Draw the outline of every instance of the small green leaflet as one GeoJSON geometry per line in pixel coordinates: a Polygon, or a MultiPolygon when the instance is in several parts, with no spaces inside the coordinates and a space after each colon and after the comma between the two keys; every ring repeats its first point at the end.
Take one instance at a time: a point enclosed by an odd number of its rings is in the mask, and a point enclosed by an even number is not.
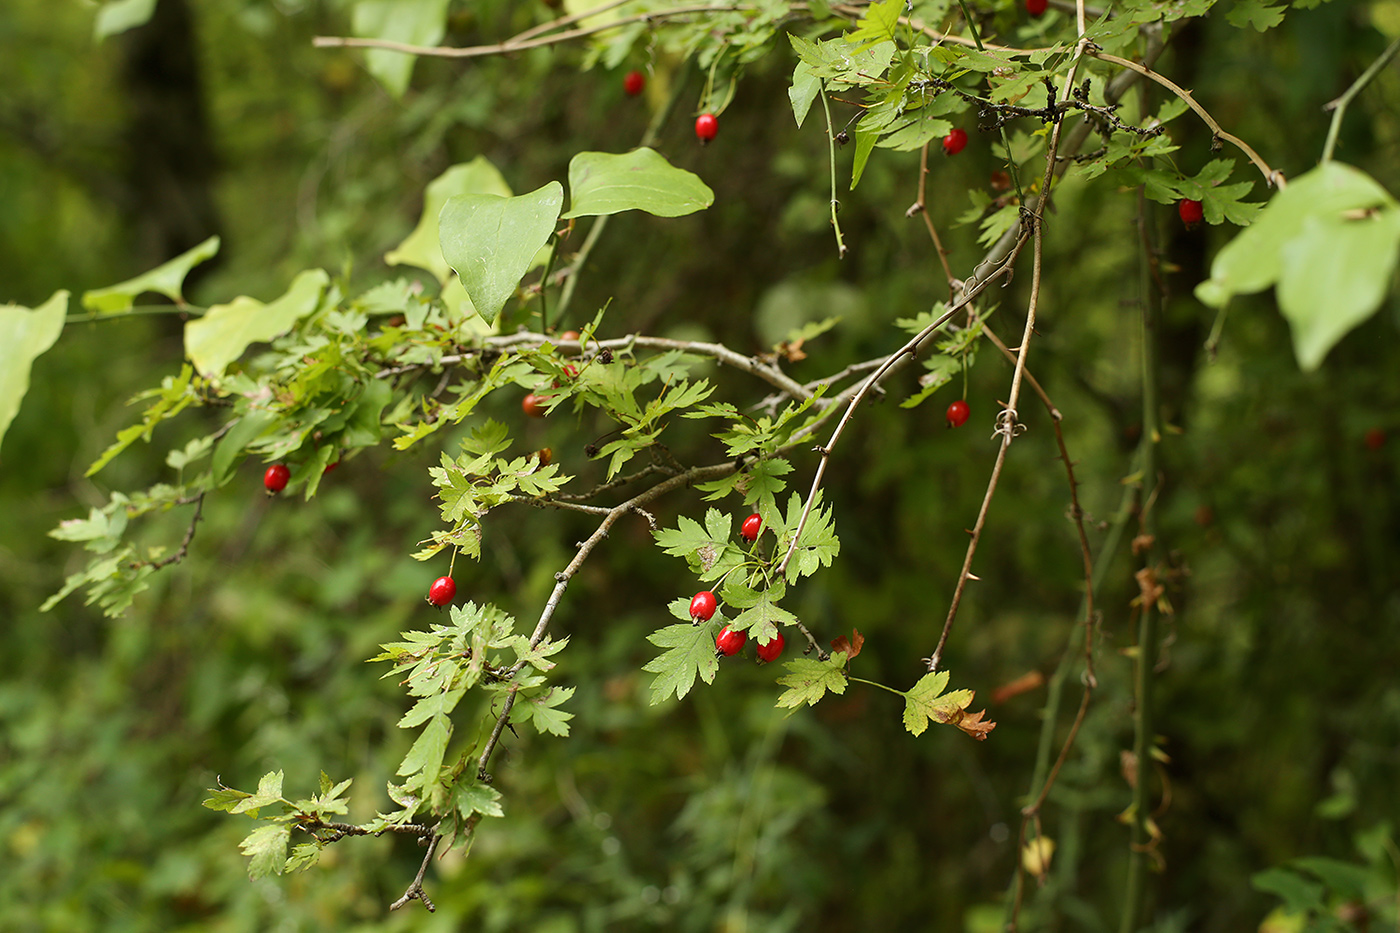
{"type": "Polygon", "coordinates": [[[707,510],[704,527],[687,516],[680,516],[677,529],[663,529],[656,533],[657,544],[669,555],[683,558],[702,581],[716,580],[744,561],[742,551],[731,543],[731,519],[716,509],[707,510]]]}
{"type": "Polygon", "coordinates": [[[848,682],[845,670],[847,655],[843,652],[837,652],[825,661],[806,659],[797,659],[786,662],[784,666],[789,673],[778,679],[778,683],[789,688],[777,699],[776,707],[797,709],[804,704],[815,705],[828,691],[839,695],[844,693],[848,682]]]}
{"type": "MultiPolygon", "coordinates": [[[[822,492],[819,490],[786,572],[787,580],[792,583],[801,576],[808,576],[824,566],[829,567],[840,550],[840,542],[835,533],[831,509],[822,505],[822,492]]],[[[786,528],[796,528],[802,512],[803,504],[800,496],[795,493],[790,497],[785,524],[786,528]]],[[[785,549],[789,546],[790,534],[784,532],[779,541],[780,548],[785,549]]]]}
{"type": "Polygon", "coordinates": [[[500,802],[502,794],[493,787],[477,782],[469,782],[463,781],[455,786],[453,795],[454,805],[463,818],[469,818],[474,814],[495,817],[503,817],[503,810],[500,802]]]}
{"type": "Polygon", "coordinates": [[[250,858],[249,873],[250,881],[276,874],[281,874],[286,864],[286,852],[290,829],[286,823],[276,823],[258,827],[240,843],[240,850],[250,858]]]}
{"type": "Polygon", "coordinates": [[[938,717],[939,711],[964,708],[972,701],[973,693],[969,690],[960,690],[947,694],[941,693],[948,683],[949,675],[946,671],[926,674],[911,690],[904,694],[906,701],[904,723],[909,732],[916,736],[921,735],[927,728],[930,721],[942,722],[938,717]]]}
{"type": "Polygon", "coordinates": [[[648,641],[667,651],[644,666],[644,670],[657,674],[651,685],[650,705],[657,705],[673,694],[680,700],[691,690],[697,673],[707,684],[712,683],[718,670],[714,638],[717,630],[715,623],[697,625],[684,623],[667,626],[648,636],[648,641]]]}
{"type": "Polygon", "coordinates": [[[568,722],[575,715],[557,708],[573,696],[576,688],[547,687],[540,691],[520,692],[512,711],[511,722],[516,723],[528,722],[541,734],[547,733],[563,737],[568,736],[570,729],[568,722]]]}
{"type": "Polygon", "coordinates": [[[760,592],[734,582],[730,579],[724,587],[724,596],[727,604],[733,608],[743,610],[728,624],[732,631],[746,631],[760,644],[765,644],[778,634],[778,626],[791,625],[797,621],[795,616],[776,604],[784,597],[786,588],[781,580],[776,581],[767,589],[760,592]]]}

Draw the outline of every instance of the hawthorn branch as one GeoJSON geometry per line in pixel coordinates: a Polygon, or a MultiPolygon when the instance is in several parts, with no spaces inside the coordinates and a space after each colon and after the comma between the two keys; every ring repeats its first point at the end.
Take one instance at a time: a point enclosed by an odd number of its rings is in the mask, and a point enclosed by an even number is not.
{"type": "Polygon", "coordinates": [[[192,499],[179,503],[186,504],[191,501],[195,504],[195,510],[179,548],[169,556],[158,561],[148,562],[154,571],[169,565],[180,562],[186,557],[202,516],[202,508],[206,493],[200,493],[192,499]]]}
{"type": "MultiPolygon", "coordinates": [[[[744,4],[710,4],[651,11],[622,17],[607,23],[573,29],[549,35],[539,35],[543,27],[537,26],[502,42],[468,47],[422,46],[375,38],[332,36],[313,37],[313,46],[319,48],[337,47],[378,49],[415,55],[459,59],[508,54],[549,45],[559,44],[640,22],[648,23],[702,13],[737,12],[755,8],[744,4]]],[[[584,18],[621,4],[609,3],[597,9],[578,14],[577,18],[584,18]]]]}
{"type": "Polygon", "coordinates": [[[1165,87],[1190,107],[1210,128],[1215,138],[1228,142],[1240,149],[1262,173],[1268,185],[1282,189],[1287,183],[1281,171],[1273,169],[1252,147],[1239,138],[1225,131],[1220,125],[1194,98],[1191,93],[1146,65],[1105,52],[1096,48],[1087,51],[1092,57],[1128,69],[1165,87]]]}
{"type": "MultiPolygon", "coordinates": [[[[420,844],[426,844],[427,850],[414,879],[401,897],[390,905],[390,911],[399,909],[415,899],[422,901],[427,910],[431,913],[435,912],[435,906],[423,889],[423,879],[442,837],[435,827],[431,835],[420,840],[420,844]]],[[[473,819],[479,818],[475,813],[473,819]]]]}

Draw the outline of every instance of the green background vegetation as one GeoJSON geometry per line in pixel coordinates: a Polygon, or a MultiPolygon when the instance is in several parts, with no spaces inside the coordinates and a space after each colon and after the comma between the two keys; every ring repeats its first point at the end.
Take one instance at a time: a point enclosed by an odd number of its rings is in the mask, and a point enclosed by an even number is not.
{"type": "MultiPolygon", "coordinates": [[[[790,718],[773,708],[772,672],[737,663],[679,703],[647,706],[647,636],[694,583],[635,520],[622,522],[569,588],[555,627],[570,636],[571,738],[510,738],[493,766],[508,815],[484,824],[468,859],[454,851],[428,877],[438,912],[387,912],[421,859],[408,839],[346,840],[309,872],[250,883],[236,845],[252,824],[199,806],[216,779],[249,789],[266,770],[285,770],[290,794],[311,793],[320,769],[357,780],[356,820],[390,806],[381,789],[412,736],[394,728],[406,701],[367,656],[432,616],[421,600],[435,569],[407,557],[436,523],[427,473],[434,450],[372,450],[336,471],[313,502],[264,499],[255,463],[209,502],[188,560],[159,574],[128,616],[111,621],[72,598],[47,615],[36,609],[83,557],[45,532],[161,472],[164,452],[210,430],[214,422],[169,425],[89,480],[83,471],[135,415],[123,402],[181,366],[180,322],[154,315],[69,327],[34,367],[31,389],[0,453],[0,929],[24,930],[994,930],[1016,862],[1017,814],[1030,779],[1044,690],[991,705],[998,728],[984,744],[947,729],[909,737],[893,697],[860,686],[790,718]]],[[[1171,792],[1149,904],[1154,930],[1252,930],[1279,901],[1250,883],[1254,874],[1309,854],[1358,861],[1393,899],[1395,870],[1384,845],[1400,769],[1400,498],[1400,349],[1396,300],[1340,343],[1317,373],[1301,374],[1270,295],[1236,302],[1214,362],[1201,349],[1214,317],[1190,296],[1233,226],[1182,230],[1171,207],[1156,205],[1171,293],[1161,334],[1164,416],[1173,427],[1160,449],[1159,539],[1175,567],[1156,715],[1171,792]],[[1376,450],[1363,441],[1371,428],[1393,435],[1376,450]]],[[[421,61],[402,100],[385,93],[350,50],[312,50],[312,35],[347,33],[348,13],[331,2],[163,0],[151,26],[96,44],[85,6],[8,0],[0,17],[0,299],[35,307],[61,286],[77,293],[127,278],[218,232],[224,248],[190,283],[193,304],[279,295],[298,270],[319,264],[364,286],[393,275],[380,258],[414,227],[425,184],[450,165],[485,154],[520,192],[562,177],[577,150],[626,151],[646,129],[647,103],[623,96],[620,70],[577,71],[580,47],[463,62],[421,61]]],[[[615,217],[573,302],[575,326],[611,298],[606,330],[715,340],[755,353],[807,320],[843,317],[791,371],[801,381],[894,348],[893,320],[923,312],[945,287],[922,225],[903,216],[915,193],[918,154],[878,150],[840,216],[852,253],[838,261],[828,225],[826,143],[818,118],[797,130],[786,97],[794,58],[784,47],[750,67],[712,145],[695,146],[688,115],[698,79],[656,147],[716,190],[715,207],[687,218],[615,217]]],[[[805,584],[790,605],[824,641],[857,627],[867,638],[857,674],[887,683],[912,684],[936,640],[996,448],[987,436],[1011,369],[986,349],[969,375],[970,425],[953,433],[940,420],[953,388],[911,412],[894,404],[914,378],[860,413],[825,482],[844,546],[837,564],[805,584]]],[[[1140,429],[1136,192],[1068,182],[1048,217],[1040,334],[1030,364],[1061,410],[1096,548],[1120,501],[1140,429]]],[[[1335,98],[1400,30],[1400,3],[1333,3],[1296,11],[1263,35],[1212,19],[1184,24],[1158,66],[1290,177],[1315,165],[1335,98]]],[[[1083,574],[1049,421],[1036,409],[1012,451],[948,653],[957,681],[990,702],[994,688],[1030,670],[1053,671],[1076,620],[1083,574]]],[[[1132,560],[1115,554],[1102,595],[1102,686],[1044,817],[1059,848],[1049,884],[1026,905],[1026,929],[1116,929],[1127,848],[1120,752],[1131,745],[1132,560]]],[[[457,563],[459,591],[532,619],[590,522],[582,516],[515,507],[492,515],[479,564],[457,563]]],[[[1400,73],[1392,66],[1353,104],[1336,155],[1400,192],[1400,73]]],[[[929,207],[963,273],[980,257],[973,226],[953,226],[995,167],[988,135],[973,133],[967,152],[934,165],[929,207]]],[[[490,42],[552,15],[535,3],[455,3],[445,44],[490,42]]],[[[527,424],[503,392],[488,411],[586,478],[585,437],[565,417],[527,424]]],[[[1171,124],[1177,168],[1191,175],[1212,158],[1208,129],[1188,118],[1171,124]]],[[[673,448],[715,460],[703,423],[678,422],[667,435],[673,448]]],[[[997,294],[1004,337],[1025,303],[1028,273],[997,294]]],[[[703,511],[697,495],[676,495],[657,509],[663,524],[703,511]]],[[[185,515],[157,519],[149,537],[179,540],[185,515]]],[[[729,379],[719,396],[743,406],[754,386],[729,379]]],[[[796,456],[793,488],[804,489],[816,458],[796,456]]]]}

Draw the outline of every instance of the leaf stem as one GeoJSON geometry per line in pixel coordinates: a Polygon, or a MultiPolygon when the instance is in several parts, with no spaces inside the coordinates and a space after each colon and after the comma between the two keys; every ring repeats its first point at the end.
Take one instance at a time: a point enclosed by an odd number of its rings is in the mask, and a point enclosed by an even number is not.
{"type": "Polygon", "coordinates": [[[1342,121],[1347,108],[1351,102],[1379,73],[1395,56],[1400,49],[1400,38],[1396,38],[1385,50],[1342,95],[1326,104],[1323,109],[1333,111],[1320,163],[1325,164],[1331,161],[1342,121]]]}
{"type": "Polygon", "coordinates": [[[828,129],[828,137],[831,191],[830,207],[831,215],[831,222],[834,229],[838,250],[838,258],[844,258],[847,248],[844,242],[838,219],[839,202],[837,196],[837,181],[834,128],[825,87],[822,87],[819,92],[822,100],[828,129]]]}

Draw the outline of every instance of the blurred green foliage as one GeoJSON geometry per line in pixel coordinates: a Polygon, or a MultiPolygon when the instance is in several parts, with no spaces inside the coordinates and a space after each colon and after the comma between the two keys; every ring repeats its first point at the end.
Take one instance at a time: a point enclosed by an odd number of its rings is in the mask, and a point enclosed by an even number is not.
{"type": "MultiPolygon", "coordinates": [[[[154,576],[131,614],[112,621],[72,600],[41,616],[37,608],[83,558],[45,532],[161,472],[165,451],[212,429],[213,423],[167,425],[90,480],[83,471],[135,416],[124,400],[180,369],[179,327],[155,315],[69,327],[42,358],[0,455],[0,929],[25,930],[994,930],[1015,864],[1019,809],[1030,782],[1043,690],[992,705],[999,729],[983,744],[946,729],[907,736],[895,697],[856,685],[812,710],[777,711],[771,673],[736,664],[677,704],[648,706],[647,637],[692,582],[637,521],[622,521],[569,588],[554,629],[569,636],[572,737],[510,736],[493,768],[507,811],[428,873],[437,913],[388,912],[422,857],[406,839],[346,839],[309,872],[250,883],[236,844],[252,825],[198,806],[216,781],[251,788],[265,771],[283,770],[291,797],[313,793],[319,770],[356,781],[356,821],[391,806],[381,791],[412,737],[393,727],[406,708],[402,692],[364,659],[424,620],[425,567],[408,556],[435,525],[428,450],[372,450],[329,476],[315,501],[265,500],[253,463],[208,505],[187,560],[154,576]]],[[[1151,904],[1154,930],[1253,930],[1279,900],[1325,913],[1357,899],[1393,921],[1399,687],[1400,393],[1395,294],[1312,374],[1298,372],[1286,326],[1266,294],[1234,306],[1214,361],[1201,349],[1214,320],[1190,293],[1234,228],[1178,229],[1172,208],[1159,207],[1170,296],[1160,340],[1165,421],[1157,536],[1175,568],[1156,717],[1170,790],[1151,904]],[[1356,859],[1367,879],[1296,858],[1356,859]]],[[[650,114],[620,89],[625,68],[576,70],[585,49],[560,47],[458,62],[421,60],[402,99],[386,93],[351,50],[313,50],[311,36],[349,31],[344,3],[162,0],[188,10],[211,152],[208,193],[224,249],[187,293],[194,304],[280,295],[298,270],[319,264],[367,284],[396,275],[379,260],[415,226],[425,185],[449,166],[485,154],[518,192],[564,176],[577,150],[623,151],[640,138],[650,114]]],[[[804,322],[843,318],[792,370],[799,381],[890,350],[895,319],[922,313],[945,286],[921,224],[903,217],[917,184],[917,154],[877,151],[840,214],[851,253],[838,262],[828,226],[826,143],[811,121],[798,131],[786,100],[794,59],[783,50],[748,67],[715,144],[696,148],[687,118],[670,121],[656,147],[715,189],[715,207],[687,218],[616,217],[579,284],[572,327],[603,304],[630,329],[760,350],[804,322]]],[[[141,106],[136,32],[93,43],[91,11],[81,5],[9,0],[0,22],[0,299],[36,306],[61,286],[80,294],[163,262],[151,224],[178,204],[143,201],[131,130],[141,106]]],[[[840,559],[793,597],[790,607],[826,640],[857,627],[866,637],[859,673],[886,683],[912,685],[936,639],[995,450],[986,437],[1011,369],[987,351],[968,376],[969,427],[945,432],[935,402],[909,412],[888,401],[862,409],[824,484],[844,545],[840,559]]],[[[1121,501],[1140,427],[1136,195],[1070,179],[1047,220],[1043,304],[1030,366],[1061,410],[1096,548],[1121,501]]],[[[1327,128],[1321,111],[1400,31],[1400,3],[1377,1],[1296,9],[1265,34],[1212,19],[1183,23],[1159,66],[1289,176],[1314,165],[1327,128]]],[[[1037,410],[1012,451],[951,645],[958,681],[989,701],[997,684],[1056,666],[1075,624],[1083,580],[1049,421],[1037,410]]],[[[1127,849],[1120,753],[1131,744],[1132,563],[1114,555],[1103,594],[1102,685],[1043,818],[1058,847],[1047,884],[1027,898],[1023,929],[1115,929],[1127,849]]],[[[521,508],[490,523],[480,564],[458,564],[459,590],[531,619],[591,523],[584,516],[521,508]]],[[[1390,68],[1352,105],[1337,155],[1400,192],[1400,75],[1390,68]]],[[[985,135],[932,170],[930,208],[958,271],[980,259],[975,227],[952,225],[997,166],[985,135]]],[[[540,3],[453,4],[445,43],[490,42],[553,15],[540,3]]],[[[503,400],[489,411],[578,471],[585,442],[561,420],[526,423],[503,400]]],[[[1175,165],[1189,176],[1214,158],[1205,126],[1177,119],[1175,165]]],[[[673,425],[673,446],[706,449],[704,424],[673,425]]],[[[658,521],[700,513],[698,495],[662,502],[658,521]]],[[[156,519],[148,540],[179,541],[184,515],[156,519]]],[[[1025,307],[1028,274],[997,295],[1004,310],[1025,307]]],[[[797,459],[800,489],[816,458],[797,459]]]]}

